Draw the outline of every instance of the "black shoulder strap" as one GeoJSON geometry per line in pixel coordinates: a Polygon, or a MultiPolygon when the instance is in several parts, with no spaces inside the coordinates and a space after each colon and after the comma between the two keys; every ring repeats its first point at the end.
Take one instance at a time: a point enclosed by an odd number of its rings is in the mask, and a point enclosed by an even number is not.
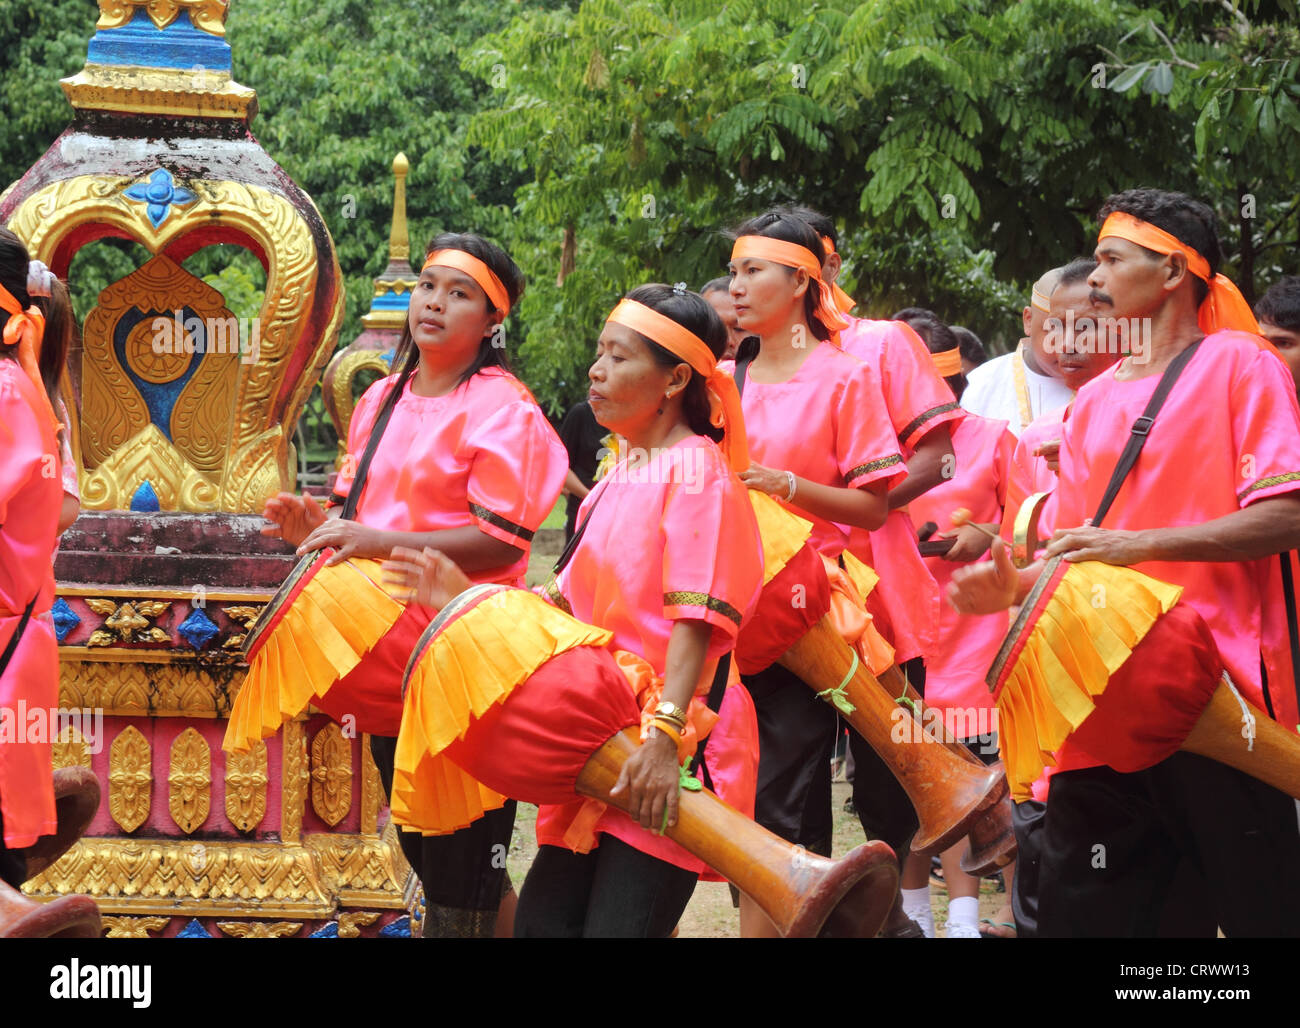
{"type": "MultiPolygon", "coordinates": [[[[706,702],[709,709],[715,713],[719,712],[725,693],[730,670],[731,654],[730,651],[719,660],[706,702]]],[[[707,737],[699,742],[689,770],[693,776],[697,769],[701,770],[703,783],[710,791],[715,791],[707,765],[704,759],[707,737]]]]}
{"type": "Polygon", "coordinates": [[[1197,340],[1177,355],[1166,368],[1155,390],[1142,415],[1132,424],[1130,436],[1113,472],[1092,523],[1094,527],[1099,527],[1134,465],[1158,414],[1180,374],[1199,348],[1202,340],[1197,340]]]}
{"type": "Polygon", "coordinates": [[[3,652],[0,656],[0,675],[3,674],[14,654],[28,624],[38,597],[33,597],[32,601],[26,607],[17,626],[3,652]]]}
{"type": "Polygon", "coordinates": [[[385,398],[380,414],[369,435],[366,447],[351,485],[340,516],[344,519],[354,520],[370,465],[385,430],[413,368],[400,375],[394,387],[397,393],[390,404],[385,398]]]}
{"type": "Polygon", "coordinates": [[[581,522],[555,564],[552,572],[553,576],[558,576],[574,555],[596,506],[603,495],[603,489],[600,495],[595,496],[581,522]]]}
{"type": "MultiPolygon", "coordinates": [[[[1300,706],[1300,630],[1298,630],[1295,586],[1290,559],[1292,551],[1279,553],[1290,649],[1292,668],[1293,682],[1296,692],[1298,708],[1300,706]]],[[[1269,699],[1266,687],[1265,699],[1269,699]]]]}

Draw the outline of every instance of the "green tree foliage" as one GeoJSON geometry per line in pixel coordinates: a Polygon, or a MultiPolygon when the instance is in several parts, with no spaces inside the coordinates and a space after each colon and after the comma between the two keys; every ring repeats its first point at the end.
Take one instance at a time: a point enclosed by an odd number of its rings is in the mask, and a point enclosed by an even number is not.
{"type": "MultiPolygon", "coordinates": [[[[1092,249],[1095,209],[1108,193],[1142,183],[1189,191],[1214,203],[1224,221],[1230,268],[1250,296],[1283,271],[1299,271],[1300,42],[1294,0],[815,0],[597,0],[500,4],[484,0],[239,0],[228,19],[237,79],[258,89],[260,108],[252,129],[275,159],[313,196],[336,242],[350,298],[341,343],[355,337],[386,251],[394,153],[409,156],[408,200],[415,250],[441,229],[478,231],[506,245],[529,277],[529,291],[511,323],[517,368],[553,413],[582,394],[594,339],[616,297],[644,280],[702,282],[723,272],[730,244],[722,230],[775,203],[806,202],[836,217],[847,286],[871,315],[920,303],[997,341],[1014,339],[1028,283],[1045,268],[1092,249]]],[[[88,1],[54,5],[0,0],[0,112],[10,129],[0,140],[0,184],[20,175],[71,119],[56,80],[80,68],[96,11],[88,1]]],[[[136,264],[136,248],[106,240],[73,267],[89,295],[136,264]]],[[[191,269],[241,294],[261,282],[255,270],[215,246],[192,257],[191,269]]]]}

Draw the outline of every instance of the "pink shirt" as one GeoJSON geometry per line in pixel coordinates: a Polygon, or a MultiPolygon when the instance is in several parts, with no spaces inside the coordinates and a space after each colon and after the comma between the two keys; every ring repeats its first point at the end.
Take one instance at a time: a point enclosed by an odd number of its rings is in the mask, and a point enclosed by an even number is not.
{"type": "MultiPolygon", "coordinates": [[[[580,506],[578,524],[586,523],[582,540],[555,584],[577,619],[613,632],[610,648],[626,650],[645,658],[659,677],[664,676],[670,634],[678,620],[703,620],[713,626],[705,662],[713,661],[733,649],[742,620],[756,605],[763,579],[762,543],[747,491],[712,440],[693,435],[656,454],[634,471],[621,461],[596,486],[580,506]]],[[[757,759],[757,729],[751,702],[742,686],[728,687],[707,745],[707,758],[716,791],[733,805],[751,812],[757,759]],[[729,797],[730,775],[747,787],[748,796],[729,797]]],[[[705,870],[703,863],[669,840],[646,831],[625,814],[611,807],[602,814],[595,831],[610,834],[645,853],[699,873],[705,870]]],[[[540,808],[537,821],[539,844],[561,845],[570,819],[582,803],[540,808]]]]}
{"type": "MultiPolygon", "coordinates": [[[[526,573],[531,540],[557,500],[568,470],[567,452],[526,387],[502,368],[486,367],[448,395],[425,398],[412,393],[409,382],[392,415],[371,464],[356,515],[358,522],[386,531],[426,532],[470,526],[523,550],[519,559],[509,566],[471,575],[477,582],[517,582],[526,573]]],[[[386,392],[396,379],[391,376],[373,384],[358,403],[349,428],[349,457],[334,489],[338,497],[346,497],[386,392]]]]}
{"type": "MultiPolygon", "coordinates": [[[[945,602],[940,607],[936,649],[926,662],[925,698],[928,704],[944,711],[947,729],[962,740],[997,731],[989,713],[996,708],[984,678],[1009,627],[1006,612],[986,616],[960,615],[945,602]]],[[[968,415],[952,430],[955,461],[954,475],[910,504],[913,518],[919,522],[933,521],[942,533],[952,532],[951,514],[959,508],[968,508],[974,521],[984,524],[1000,522],[1007,493],[1009,461],[1016,442],[1005,421],[968,415]]],[[[963,565],[935,556],[923,558],[942,592],[948,586],[955,570],[963,565]]]]}
{"type": "MultiPolygon", "coordinates": [[[[1041,443],[1061,440],[1064,425],[1069,409],[1068,405],[1038,416],[1021,433],[1010,462],[1008,487],[1002,533],[1004,539],[1010,540],[1013,536],[1015,518],[1022,504],[1030,495],[1054,490],[1058,483],[1057,475],[1049,466],[1045,457],[1035,455],[1034,451],[1041,443]]],[[[1039,520],[1038,535],[1041,541],[1050,538],[1051,530],[1045,509],[1039,520]]]]}
{"type": "MultiPolygon", "coordinates": [[[[1284,365],[1244,333],[1224,330],[1207,337],[1178,380],[1160,413],[1139,457],[1103,523],[1104,528],[1136,530],[1200,524],[1230,514],[1253,503],[1300,490],[1300,417],[1294,382],[1284,365]]],[[[1261,652],[1269,675],[1269,690],[1282,724],[1295,725],[1295,702],[1284,618],[1263,615],[1282,608],[1276,555],[1261,559],[1233,562],[1149,562],[1136,565],[1137,570],[1184,588],[1182,599],[1200,613],[1209,626],[1235,684],[1246,697],[1263,709],[1260,668],[1261,652]]],[[[1094,514],[1135,419],[1141,415],[1161,376],[1152,375],[1133,381],[1116,381],[1114,367],[1081,388],[1065,426],[1061,452],[1061,482],[1046,511],[1058,529],[1076,526],[1094,514]]]]}
{"type": "MultiPolygon", "coordinates": [[[[781,383],[760,383],[747,376],[742,401],[751,460],[766,467],[792,471],[795,475],[824,485],[855,488],[875,481],[894,487],[907,472],[897,442],[884,411],[879,382],[870,367],[826,342],[820,342],[791,379],[781,383]]],[[[811,542],[818,551],[835,558],[848,546],[849,529],[799,509],[797,494],[793,504],[780,503],[813,523],[811,542]]],[[[722,364],[723,369],[734,375],[734,363],[722,364]]]]}
{"type": "Polygon", "coordinates": [[[927,346],[910,326],[900,321],[860,319],[849,317],[850,325],[840,333],[841,348],[870,366],[879,380],[887,411],[905,457],[909,456],[919,440],[940,424],[961,420],[962,412],[949,387],[936,370],[927,346]]]}
{"type": "Polygon", "coordinates": [[[29,713],[39,707],[48,713],[58,707],[58,649],[49,613],[55,594],[52,560],[62,499],[58,445],[49,421],[36,413],[43,405],[39,392],[14,360],[0,357],[0,653],[8,645],[28,604],[35,600],[32,617],[0,681],[0,709],[6,722],[0,748],[0,810],[3,814],[5,845],[13,849],[32,845],[40,835],[55,833],[57,826],[53,792],[51,747],[47,732],[30,739],[26,728],[36,723],[19,717],[21,702],[29,713]]]}
{"type": "MultiPolygon", "coordinates": [[[[937,372],[927,346],[905,322],[850,318],[850,327],[841,333],[841,346],[874,369],[880,382],[886,410],[905,459],[911,458],[917,443],[938,425],[949,424],[949,431],[964,415],[949,386],[937,372]]],[[[891,639],[900,663],[918,656],[930,657],[938,645],[936,633],[942,606],[940,591],[916,546],[916,519],[906,510],[893,510],[882,527],[871,534],[859,528],[850,529],[849,550],[879,573],[881,579],[868,603],[877,604],[889,618],[891,639]]]]}

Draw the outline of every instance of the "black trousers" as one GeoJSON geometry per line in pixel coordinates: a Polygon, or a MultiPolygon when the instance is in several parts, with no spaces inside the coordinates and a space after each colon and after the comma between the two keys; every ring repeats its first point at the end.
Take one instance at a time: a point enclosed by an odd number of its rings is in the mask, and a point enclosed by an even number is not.
{"type": "Polygon", "coordinates": [[[602,835],[598,849],[581,855],[560,847],[541,845],[524,883],[515,917],[514,933],[516,938],[667,938],[682,916],[693,892],[698,875],[648,855],[609,835],[602,835]]]}
{"type": "MultiPolygon", "coordinates": [[[[892,772],[866,741],[855,732],[850,732],[850,747],[854,758],[853,801],[860,824],[868,837],[885,841],[894,850],[901,866],[910,848],[912,839],[920,824],[912,803],[892,772]]],[[[925,679],[923,662],[918,658],[906,663],[903,668],[911,685],[923,696],[925,679]]]]}
{"type": "MultiPolygon", "coordinates": [[[[516,814],[516,801],[510,800],[502,808],[489,812],[469,826],[446,836],[425,836],[400,830],[398,836],[404,855],[421,881],[427,905],[422,937],[493,937],[498,907],[506,887],[506,862],[516,814]]],[[[371,749],[385,789],[391,796],[396,742],[392,737],[371,736],[371,749]]]]}
{"type": "Polygon", "coordinates": [[[754,675],[743,678],[755,705],[760,745],[754,821],[781,837],[816,853],[829,856],[833,829],[830,763],[838,725],[836,711],[791,671],[775,664],[754,675]]]}
{"type": "Polygon", "coordinates": [[[1208,758],[1181,752],[1145,771],[1125,775],[1105,767],[1065,772],[1054,775],[1042,831],[1038,931],[1042,937],[1153,937],[1169,932],[1171,896],[1203,908],[1202,930],[1212,938],[1215,924],[1229,937],[1294,937],[1300,933],[1300,838],[1293,799],[1255,779],[1208,758]]]}
{"type": "Polygon", "coordinates": [[[26,878],[27,865],[26,861],[25,850],[14,850],[6,848],[3,841],[4,835],[4,824],[2,811],[0,813],[0,879],[14,888],[19,889],[26,878]]]}

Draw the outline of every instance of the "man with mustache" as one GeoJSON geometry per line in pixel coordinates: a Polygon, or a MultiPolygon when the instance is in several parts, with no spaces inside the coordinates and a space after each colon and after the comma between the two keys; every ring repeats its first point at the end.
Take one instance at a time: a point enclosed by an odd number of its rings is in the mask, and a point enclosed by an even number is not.
{"type": "MultiPolygon", "coordinates": [[[[1132,567],[1183,589],[1182,601],[1204,618],[1236,689],[1286,727],[1297,723],[1296,694],[1284,619],[1268,614],[1284,606],[1275,555],[1300,545],[1300,413],[1291,374],[1259,332],[1248,304],[1218,269],[1221,253],[1212,210],[1181,194],[1136,188],[1105,201],[1090,296],[1102,315],[1142,319],[1150,328],[1148,361],[1126,358],[1082,389],[1065,424],[1060,451],[1060,484],[1046,510],[1057,530],[1046,554],[1132,567]],[[1135,422],[1148,430],[1145,445],[1109,508],[1104,528],[1090,525],[1135,422]],[[1170,362],[1197,344],[1153,424],[1138,421],[1170,362]]],[[[1300,837],[1292,799],[1219,763],[1181,752],[1142,771],[1120,774],[1068,740],[1057,753],[1042,830],[1038,930],[1042,936],[1158,935],[1175,868],[1185,860],[1200,874],[1199,931],[1212,938],[1216,924],[1227,935],[1295,935],[1300,928],[1300,837]]],[[[1040,564],[1017,573],[1002,546],[994,544],[994,561],[955,574],[948,597],[961,612],[989,613],[1025,599],[1040,564]]],[[[1179,697],[1151,695],[1132,716],[1156,725],[1179,697]]]]}

